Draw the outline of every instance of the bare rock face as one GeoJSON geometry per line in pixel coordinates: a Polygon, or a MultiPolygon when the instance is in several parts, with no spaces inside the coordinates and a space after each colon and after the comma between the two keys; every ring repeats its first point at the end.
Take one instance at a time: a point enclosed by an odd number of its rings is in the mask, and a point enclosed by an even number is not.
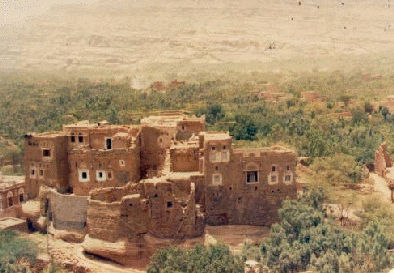
{"type": "Polygon", "coordinates": [[[384,141],[379,147],[375,153],[374,168],[376,173],[382,177],[386,177],[387,168],[393,167],[392,166],[392,162],[390,157],[388,153],[387,152],[387,145],[384,141]]]}

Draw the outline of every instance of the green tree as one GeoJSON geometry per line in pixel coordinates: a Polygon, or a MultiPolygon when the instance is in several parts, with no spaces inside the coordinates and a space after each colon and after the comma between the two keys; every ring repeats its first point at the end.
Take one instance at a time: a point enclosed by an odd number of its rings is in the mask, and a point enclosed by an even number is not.
{"type": "Polygon", "coordinates": [[[243,272],[243,262],[239,257],[232,254],[227,246],[221,245],[217,245],[206,247],[202,245],[197,245],[193,250],[182,250],[175,247],[171,247],[157,251],[151,258],[151,261],[146,272],[151,273],[220,273],[224,272],[229,273],[239,273],[243,272]]]}

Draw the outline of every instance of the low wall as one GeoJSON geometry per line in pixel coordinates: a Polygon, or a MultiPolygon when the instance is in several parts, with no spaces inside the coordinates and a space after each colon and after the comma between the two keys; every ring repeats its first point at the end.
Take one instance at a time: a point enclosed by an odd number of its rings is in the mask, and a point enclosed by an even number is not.
{"type": "Polygon", "coordinates": [[[50,213],[53,223],[54,228],[61,230],[83,230],[86,225],[86,219],[88,204],[87,197],[83,196],[65,195],[52,191],[49,196],[50,202],[50,213]]]}

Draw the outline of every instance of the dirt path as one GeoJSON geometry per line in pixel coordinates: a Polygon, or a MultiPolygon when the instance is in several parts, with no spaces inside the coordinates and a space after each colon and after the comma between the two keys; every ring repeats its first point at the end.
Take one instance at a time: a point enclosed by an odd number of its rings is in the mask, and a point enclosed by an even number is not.
{"type": "Polygon", "coordinates": [[[382,199],[390,203],[391,203],[391,192],[389,188],[385,179],[376,174],[372,173],[371,172],[370,177],[374,182],[374,191],[378,193],[382,196],[382,199]]]}

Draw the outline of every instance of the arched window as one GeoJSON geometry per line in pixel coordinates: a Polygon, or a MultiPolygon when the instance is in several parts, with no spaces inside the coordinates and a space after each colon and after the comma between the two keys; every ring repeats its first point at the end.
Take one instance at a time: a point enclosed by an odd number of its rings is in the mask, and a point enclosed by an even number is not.
{"type": "Polygon", "coordinates": [[[21,188],[18,190],[19,202],[21,203],[25,201],[24,198],[24,190],[25,189],[21,188]]]}
{"type": "Polygon", "coordinates": [[[13,201],[13,195],[12,191],[10,191],[7,193],[8,207],[12,207],[14,202],[13,201]]]}

